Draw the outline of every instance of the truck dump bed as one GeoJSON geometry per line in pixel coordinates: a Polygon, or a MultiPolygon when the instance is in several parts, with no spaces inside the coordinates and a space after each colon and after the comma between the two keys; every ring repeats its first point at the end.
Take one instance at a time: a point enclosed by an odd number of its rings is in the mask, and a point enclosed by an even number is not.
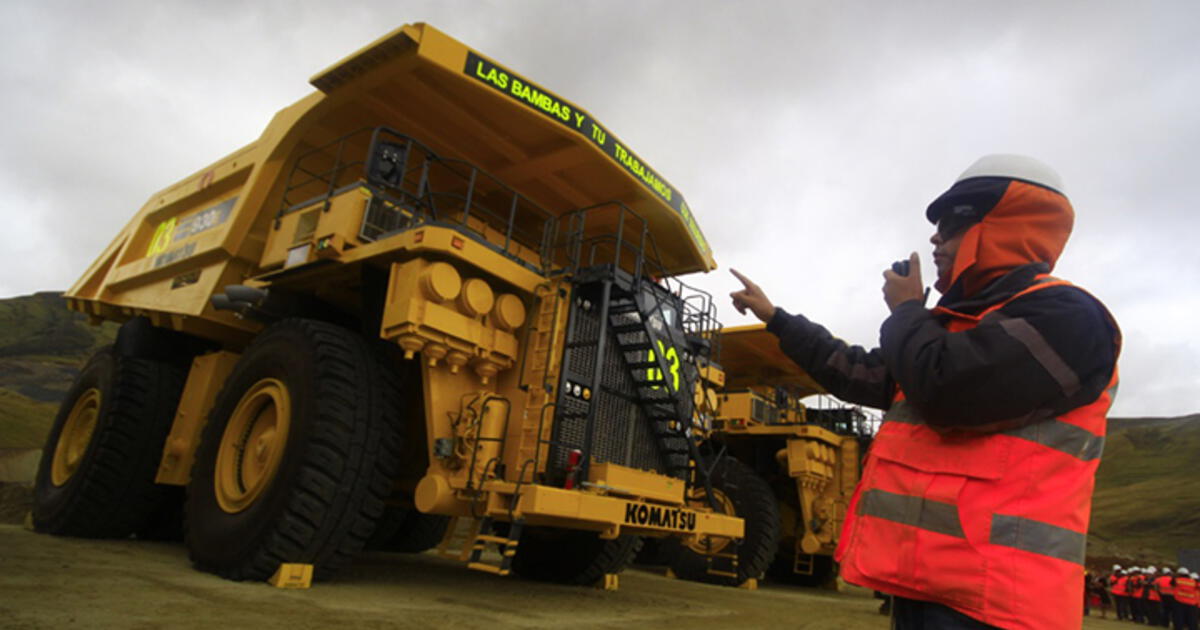
{"type": "MultiPolygon", "coordinates": [[[[372,139],[369,133],[354,137],[354,131],[386,127],[419,141],[436,155],[473,164],[551,218],[604,202],[619,201],[642,217],[657,246],[657,257],[668,274],[710,270],[716,264],[685,200],[674,187],[586,111],[535,84],[426,24],[402,26],[310,79],[317,91],[277,113],[258,140],[154,195],[66,295],[70,307],[98,318],[121,320],[144,314],[156,324],[217,340],[255,326],[212,308],[209,299],[223,287],[265,276],[284,264],[267,253],[272,228],[278,229],[278,219],[320,187],[347,184],[303,159],[325,150],[360,155],[372,139]],[[311,176],[305,187],[296,184],[298,171],[311,176]]],[[[615,226],[592,224],[586,229],[612,233],[615,226]]],[[[530,251],[540,243],[522,243],[530,251]]]]}
{"type": "Polygon", "coordinates": [[[721,329],[720,338],[720,361],[726,373],[727,388],[735,389],[757,386],[775,386],[788,388],[796,398],[825,392],[824,388],[820,385],[803,369],[785,355],[779,347],[778,338],[767,330],[763,323],[721,329]]]}

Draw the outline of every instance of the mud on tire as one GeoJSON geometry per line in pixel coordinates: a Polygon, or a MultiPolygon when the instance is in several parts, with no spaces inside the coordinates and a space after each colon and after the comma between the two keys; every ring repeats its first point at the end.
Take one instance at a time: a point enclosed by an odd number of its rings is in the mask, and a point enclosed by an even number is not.
{"type": "Polygon", "coordinates": [[[44,448],[35,484],[33,519],[35,530],[52,534],[99,538],[126,538],[144,526],[151,515],[159,509],[169,488],[154,483],[165,440],[171,426],[184,381],[184,371],[161,362],[120,356],[111,346],[102,348],[91,357],[71,387],[58,412],[44,448]]]}
{"type": "Polygon", "coordinates": [[[284,562],[314,564],[316,578],[323,579],[351,561],[369,539],[383,511],[396,465],[399,435],[392,423],[397,418],[400,395],[391,370],[362,337],[342,328],[312,320],[294,319],[277,323],[259,335],[242,356],[216,400],[205,427],[192,472],[186,505],[185,539],[195,566],[237,580],[266,580],[284,562]]]}
{"type": "Polygon", "coordinates": [[[527,579],[573,585],[588,585],[596,583],[606,574],[617,574],[624,570],[633,560],[642,546],[642,537],[625,535],[612,540],[604,540],[595,532],[544,527],[525,528],[519,543],[513,565],[514,572],[527,579]]]}
{"type": "MultiPolygon", "coordinates": [[[[672,571],[681,578],[718,584],[740,584],[748,579],[762,577],[777,553],[780,533],[780,520],[777,502],[770,485],[745,464],[726,456],[720,460],[711,477],[714,493],[720,493],[725,499],[724,504],[732,508],[732,513],[744,519],[745,533],[740,545],[736,549],[738,564],[735,578],[709,573],[709,559],[698,550],[674,540],[664,540],[672,571]]],[[[714,557],[712,566],[720,570],[728,567],[726,559],[714,557]]],[[[721,550],[728,554],[733,548],[728,546],[721,550]]]]}

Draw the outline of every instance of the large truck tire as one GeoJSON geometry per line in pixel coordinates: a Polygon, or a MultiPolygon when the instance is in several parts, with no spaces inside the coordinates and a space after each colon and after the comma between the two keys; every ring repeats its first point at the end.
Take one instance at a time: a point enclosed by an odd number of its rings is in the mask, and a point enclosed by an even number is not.
{"type": "Polygon", "coordinates": [[[745,527],[744,539],[735,547],[738,562],[736,571],[729,571],[729,560],[722,557],[713,557],[711,562],[703,552],[708,549],[718,553],[733,553],[735,548],[732,542],[725,539],[702,538],[694,544],[683,544],[676,540],[668,540],[663,543],[668,549],[671,569],[680,578],[717,584],[738,585],[752,578],[757,579],[763,576],[777,553],[780,534],[780,520],[777,501],[769,484],[743,463],[729,456],[720,460],[711,477],[716,503],[722,513],[735,515],[744,519],[745,527]],[[736,577],[711,573],[710,569],[718,571],[735,573],[736,577]]]}
{"type": "Polygon", "coordinates": [[[121,356],[110,346],[99,349],[82,369],[60,407],[46,442],[35,483],[33,523],[38,532],[94,538],[123,538],[135,533],[161,507],[169,487],[154,484],[166,437],[170,430],[185,378],[184,371],[162,362],[121,356]]]}
{"type": "Polygon", "coordinates": [[[450,523],[450,517],[433,514],[424,514],[413,508],[397,506],[388,506],[371,540],[368,544],[369,549],[384,551],[407,553],[420,553],[436,547],[443,539],[450,523]]]}
{"type": "Polygon", "coordinates": [[[607,574],[618,574],[630,564],[642,546],[642,537],[625,535],[611,540],[601,539],[596,532],[545,527],[532,527],[524,529],[513,564],[513,569],[519,575],[527,579],[571,585],[594,585],[607,574]]]}
{"type": "Polygon", "coordinates": [[[401,395],[392,371],[363,337],[334,325],[303,319],[287,319],[268,328],[247,348],[217,397],[205,427],[191,475],[185,509],[185,540],[195,566],[233,580],[265,580],[283,563],[313,564],[315,579],[325,579],[350,562],[368,540],[382,514],[396,466],[400,435],[395,426],[401,395]]]}

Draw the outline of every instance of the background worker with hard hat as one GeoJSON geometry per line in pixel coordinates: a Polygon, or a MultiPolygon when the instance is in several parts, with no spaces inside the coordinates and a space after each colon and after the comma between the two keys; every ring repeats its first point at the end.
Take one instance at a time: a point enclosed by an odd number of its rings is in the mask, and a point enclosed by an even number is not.
{"type": "Polygon", "coordinates": [[[1181,567],[1173,581],[1173,589],[1176,602],[1175,611],[1175,630],[1200,630],[1197,626],[1200,615],[1200,589],[1197,582],[1200,577],[1197,573],[1188,573],[1187,568],[1181,567]]]}
{"type": "Polygon", "coordinates": [[[1161,599],[1161,606],[1159,620],[1159,625],[1166,627],[1170,627],[1174,616],[1174,605],[1175,601],[1173,593],[1173,585],[1174,577],[1171,569],[1167,567],[1162,567],[1162,573],[1154,581],[1155,588],[1161,599]]]}
{"type": "Polygon", "coordinates": [[[1130,619],[1131,615],[1129,599],[1129,582],[1130,578],[1127,570],[1121,570],[1118,564],[1114,568],[1115,572],[1112,581],[1112,593],[1117,611],[1118,620],[1123,620],[1130,619]]]}
{"type": "Polygon", "coordinates": [[[1006,155],[980,158],[926,209],[926,217],[938,227],[931,240],[941,299],[935,309],[925,309],[920,259],[914,251],[906,269],[885,270],[884,299],[892,314],[881,324],[880,347],[871,351],[844,343],[810,320],[776,308],[756,284],[735,271],[744,288],[731,294],[735,308],[752,310],[779,337],[781,349],[834,395],[849,402],[887,409],[850,507],[836,555],[845,581],[895,595],[892,618],[897,628],[975,628],[1078,629],[1082,622],[1084,550],[1095,474],[1103,446],[1107,415],[1116,387],[1120,333],[1111,315],[1097,299],[1068,283],[1048,276],[1072,231],[1074,212],[1055,171],[1032,158],[1006,155]]]}
{"type": "Polygon", "coordinates": [[[1146,622],[1145,608],[1143,599],[1145,594],[1145,581],[1142,567],[1132,567],[1129,585],[1130,597],[1131,619],[1137,623],[1142,623],[1146,622]]]}
{"type": "Polygon", "coordinates": [[[1143,599],[1144,597],[1144,612],[1147,623],[1157,626],[1162,624],[1161,611],[1161,597],[1156,585],[1157,584],[1158,571],[1156,566],[1150,566],[1145,569],[1143,599]]]}

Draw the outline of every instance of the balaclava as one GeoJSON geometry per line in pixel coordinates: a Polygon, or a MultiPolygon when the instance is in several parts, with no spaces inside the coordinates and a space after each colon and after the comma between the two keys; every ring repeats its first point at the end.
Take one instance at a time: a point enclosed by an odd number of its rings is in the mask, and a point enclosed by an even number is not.
{"type": "Polygon", "coordinates": [[[1041,262],[1052,268],[1065,246],[1073,225],[1074,214],[1072,206],[1064,194],[1060,176],[1045,164],[1025,156],[996,154],[982,157],[960,175],[952,187],[932,202],[927,208],[926,217],[937,226],[943,238],[949,238],[966,229],[946,287],[939,281],[937,289],[944,294],[957,285],[963,299],[985,288],[990,282],[1016,268],[1030,263],[1041,262]]]}

